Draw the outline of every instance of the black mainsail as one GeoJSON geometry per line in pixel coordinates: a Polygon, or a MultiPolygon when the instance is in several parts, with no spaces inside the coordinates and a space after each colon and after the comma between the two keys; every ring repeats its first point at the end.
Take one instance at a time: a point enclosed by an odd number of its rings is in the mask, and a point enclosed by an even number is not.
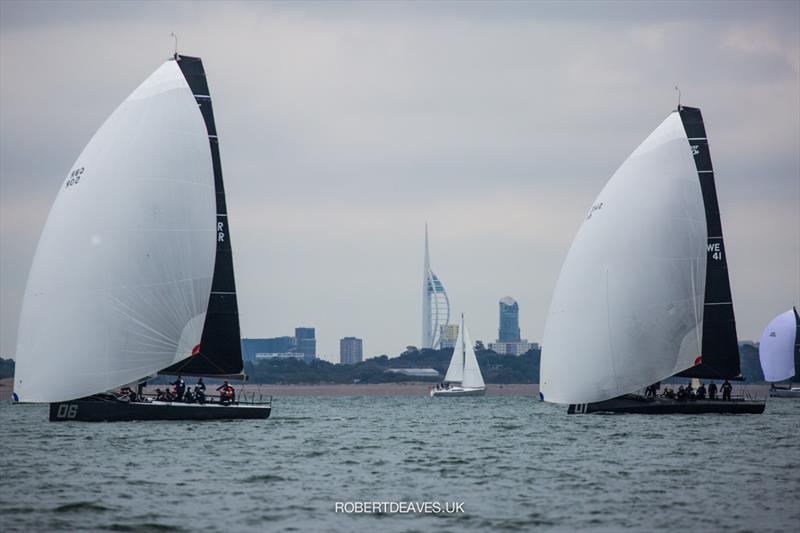
{"type": "Polygon", "coordinates": [[[701,357],[699,364],[678,374],[678,376],[712,379],[731,379],[740,377],[740,360],[734,312],[718,201],[716,191],[714,175],[704,123],[700,109],[688,107],[679,107],[679,113],[693,154],[703,196],[706,217],[708,238],[705,295],[704,303],[701,357]]]}
{"type": "Polygon", "coordinates": [[[200,344],[193,356],[162,370],[162,374],[178,374],[241,377],[243,371],[237,298],[235,284],[230,235],[218,140],[210,94],[201,58],[175,54],[175,58],[197,102],[207,128],[212,160],[216,194],[217,222],[217,239],[216,258],[207,313],[200,344]]]}

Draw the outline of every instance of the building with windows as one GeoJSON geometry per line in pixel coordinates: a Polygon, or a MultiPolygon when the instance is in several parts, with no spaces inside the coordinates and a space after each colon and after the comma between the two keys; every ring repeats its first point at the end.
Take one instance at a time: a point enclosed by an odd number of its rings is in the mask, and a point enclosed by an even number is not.
{"type": "Polygon", "coordinates": [[[295,352],[287,352],[283,353],[259,353],[255,354],[255,361],[258,362],[266,360],[273,360],[277,359],[288,360],[298,360],[303,361],[305,357],[304,354],[295,352]]]}
{"type": "Polygon", "coordinates": [[[522,339],[518,342],[501,342],[489,343],[488,349],[500,355],[511,355],[518,356],[523,354],[532,349],[538,349],[539,347],[538,343],[529,343],[526,339],[522,339]]]}
{"type": "Polygon", "coordinates": [[[262,361],[270,355],[281,355],[289,353],[298,354],[298,359],[304,359],[308,364],[316,358],[316,349],[315,328],[305,327],[297,327],[295,331],[295,337],[286,336],[273,338],[245,338],[241,340],[243,360],[254,362],[259,354],[262,361]]]}
{"type": "Polygon", "coordinates": [[[355,364],[363,361],[363,343],[362,339],[351,337],[345,337],[340,340],[340,364],[355,364]]]}
{"type": "Polygon", "coordinates": [[[440,349],[447,348],[453,348],[457,340],[459,332],[459,324],[449,324],[440,326],[440,340],[439,347],[440,349]]]}
{"type": "Polygon", "coordinates": [[[498,342],[519,342],[521,337],[519,325],[519,307],[517,302],[508,295],[499,301],[499,329],[498,342]]]}
{"type": "Polygon", "coordinates": [[[316,347],[315,328],[307,327],[300,327],[295,328],[296,350],[313,360],[316,356],[316,347]]]}
{"type": "Polygon", "coordinates": [[[526,339],[522,339],[519,324],[519,307],[517,302],[510,296],[506,296],[499,301],[499,322],[498,339],[493,343],[489,343],[488,349],[502,355],[510,355],[519,356],[534,348],[539,346],[535,343],[529,343],[526,339]]]}
{"type": "Polygon", "coordinates": [[[435,349],[440,348],[440,327],[448,324],[450,315],[449,299],[442,283],[431,269],[429,251],[427,223],[425,229],[425,239],[422,306],[422,348],[435,349]]]}

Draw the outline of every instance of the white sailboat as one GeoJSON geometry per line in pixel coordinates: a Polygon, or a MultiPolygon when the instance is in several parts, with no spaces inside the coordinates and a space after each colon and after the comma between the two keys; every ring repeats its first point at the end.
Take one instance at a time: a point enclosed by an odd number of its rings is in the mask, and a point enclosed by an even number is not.
{"type": "Polygon", "coordinates": [[[766,326],[761,337],[759,347],[759,357],[766,381],[771,382],[770,397],[785,398],[800,398],[800,387],[790,385],[785,387],[779,386],[773,383],[787,380],[800,381],[800,318],[795,307],[777,316],[766,326]]]}
{"type": "Polygon", "coordinates": [[[268,405],[250,406],[127,401],[107,392],[139,382],[158,373],[230,377],[243,374],[237,305],[228,222],[217,135],[205,72],[200,58],[174,54],[128,96],[93,136],[67,175],[53,205],[39,241],[27,283],[19,325],[14,386],[14,399],[23,402],[50,402],[50,420],[126,420],[155,419],[266,418],[271,411],[268,405]]]}
{"type": "Polygon", "coordinates": [[[541,400],[570,405],[567,413],[622,412],[652,414],[722,412],[762,412],[765,403],[741,399],[685,402],[636,393],[648,387],[653,391],[660,381],[675,375],[704,379],[737,379],[740,375],[737,335],[722,230],[707,136],[700,109],[680,106],[657,127],[614,173],[588,212],[562,266],[545,327],[541,365],[541,400]]]}
{"type": "Polygon", "coordinates": [[[443,385],[438,385],[430,391],[430,397],[480,396],[484,396],[486,390],[485,385],[470,338],[464,323],[464,318],[462,313],[458,337],[454,346],[453,354],[445,377],[443,385]]]}

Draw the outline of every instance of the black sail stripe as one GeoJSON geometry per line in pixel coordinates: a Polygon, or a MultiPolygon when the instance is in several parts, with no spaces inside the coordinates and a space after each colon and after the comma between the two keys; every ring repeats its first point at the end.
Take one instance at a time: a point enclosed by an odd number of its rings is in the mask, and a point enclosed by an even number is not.
{"type": "Polygon", "coordinates": [[[160,373],[212,376],[239,376],[243,371],[237,298],[235,284],[230,233],[217,133],[214,119],[212,103],[204,69],[200,58],[187,56],[175,56],[180,68],[195,98],[206,125],[211,153],[216,195],[217,229],[217,251],[211,291],[206,318],[200,344],[199,353],[164,370],[160,373]]]}
{"type": "Polygon", "coordinates": [[[679,376],[713,379],[732,379],[740,377],[740,360],[736,328],[722,227],[713,169],[707,137],[701,112],[698,108],[680,107],[679,112],[694,158],[703,197],[707,226],[707,261],[703,324],[703,333],[701,353],[702,363],[679,374],[679,376]]]}
{"type": "Polygon", "coordinates": [[[800,315],[799,315],[796,307],[793,307],[796,325],[795,339],[794,350],[794,360],[795,376],[791,379],[794,381],[800,381],[800,315]]]}

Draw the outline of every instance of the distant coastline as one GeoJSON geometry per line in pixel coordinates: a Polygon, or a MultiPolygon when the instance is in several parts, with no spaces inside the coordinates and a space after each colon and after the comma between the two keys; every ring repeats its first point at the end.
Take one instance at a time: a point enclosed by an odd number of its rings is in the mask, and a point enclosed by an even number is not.
{"type": "MultiPolygon", "coordinates": [[[[249,396],[254,393],[256,400],[260,395],[278,397],[306,397],[317,396],[326,397],[349,396],[426,396],[432,385],[426,382],[405,382],[403,383],[356,384],[279,385],[273,384],[248,384],[235,387],[239,395],[243,392],[249,396]]],[[[538,384],[487,384],[487,394],[491,396],[529,396],[533,398],[538,398],[538,384]]],[[[156,385],[147,387],[148,392],[154,392],[156,385]]],[[[191,386],[194,381],[189,378],[188,382],[191,386]]]]}

